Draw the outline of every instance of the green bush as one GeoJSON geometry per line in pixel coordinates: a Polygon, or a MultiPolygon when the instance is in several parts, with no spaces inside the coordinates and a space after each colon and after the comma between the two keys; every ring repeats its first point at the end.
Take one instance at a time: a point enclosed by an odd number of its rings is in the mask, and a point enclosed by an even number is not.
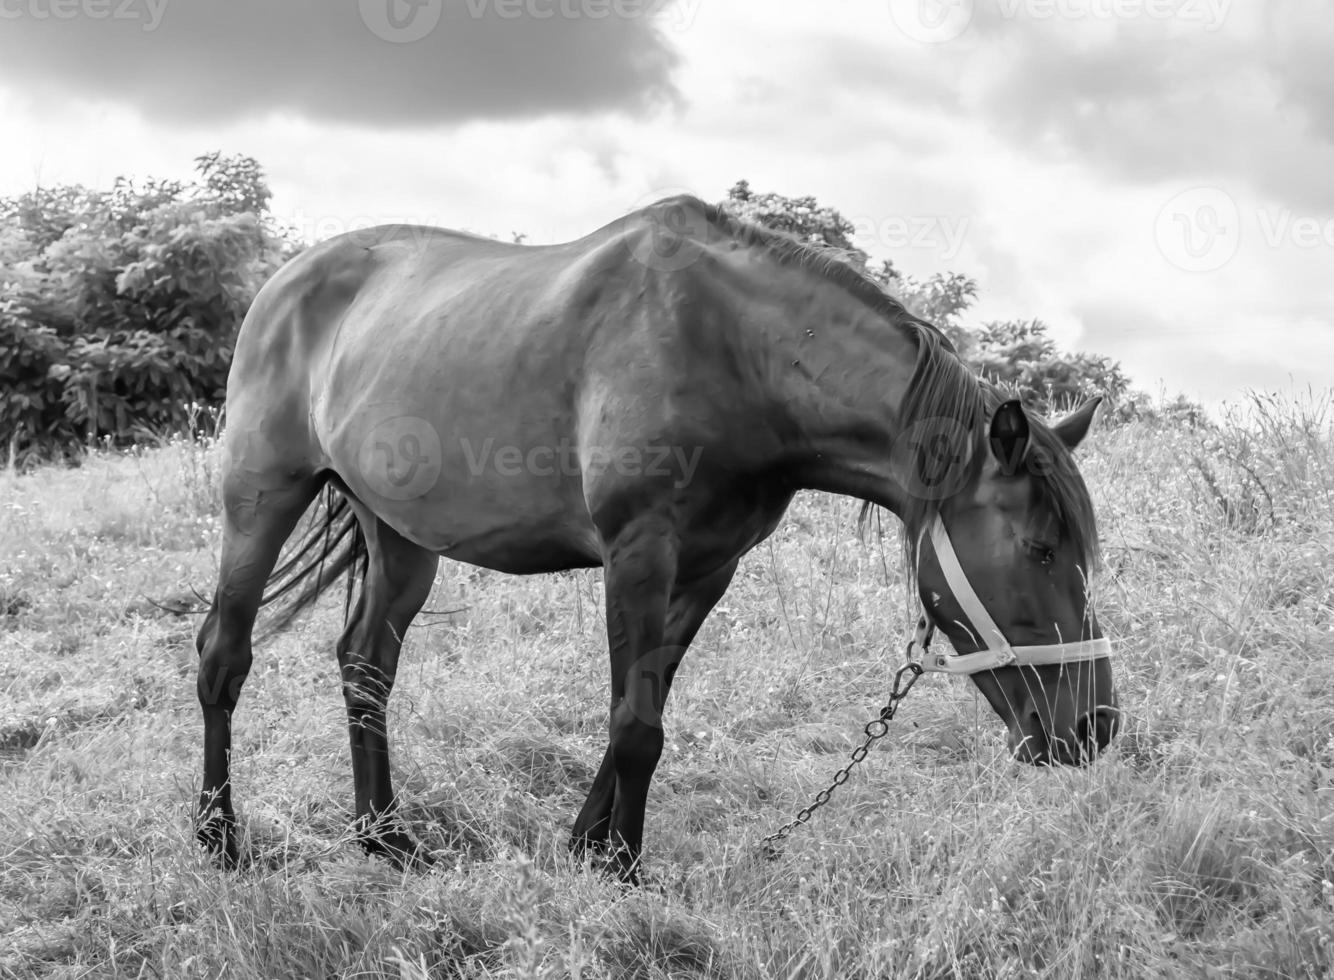
{"type": "Polygon", "coordinates": [[[253,159],[212,154],[196,159],[198,179],[194,183],[150,182],[142,187],[122,178],[109,193],[71,187],[38,190],[0,202],[0,442],[17,461],[62,454],[93,440],[120,445],[186,427],[193,404],[221,405],[236,332],[257,290],[291,252],[293,245],[275,230],[267,211],[269,192],[253,159]]]}
{"type": "Polygon", "coordinates": [[[1047,333],[1047,325],[1039,320],[990,322],[975,334],[970,359],[978,373],[1004,386],[1020,392],[1033,407],[1043,412],[1050,412],[1080,402],[1088,396],[1101,394],[1114,406],[1124,401],[1129,393],[1129,382],[1117,362],[1108,357],[1080,352],[1072,354],[1060,350],[1047,333]]]}

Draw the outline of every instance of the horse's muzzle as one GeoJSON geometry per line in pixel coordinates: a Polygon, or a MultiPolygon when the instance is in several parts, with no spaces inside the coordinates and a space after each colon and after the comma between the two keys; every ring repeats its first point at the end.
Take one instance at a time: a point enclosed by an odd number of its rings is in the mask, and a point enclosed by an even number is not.
{"type": "Polygon", "coordinates": [[[1029,713],[1021,722],[1017,730],[1012,729],[1009,739],[1010,748],[1015,758],[1033,765],[1062,765],[1083,766],[1093,761],[1101,751],[1108,746],[1120,728],[1120,713],[1116,708],[1100,707],[1091,712],[1085,712],[1074,719],[1072,724],[1055,726],[1062,730],[1055,733],[1047,731],[1036,712],[1029,713]]]}

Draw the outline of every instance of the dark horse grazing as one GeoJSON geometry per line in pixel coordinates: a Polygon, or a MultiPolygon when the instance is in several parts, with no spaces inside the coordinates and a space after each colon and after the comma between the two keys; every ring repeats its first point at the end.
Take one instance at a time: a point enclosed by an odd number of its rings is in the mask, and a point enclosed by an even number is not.
{"type": "MultiPolygon", "coordinates": [[[[515,574],[604,566],[611,681],[609,745],[573,830],[572,848],[609,850],[622,877],[636,878],[648,790],[663,744],[661,715],[675,669],[745,553],[772,533],[797,489],[848,494],[896,513],[918,546],[912,563],[929,616],[961,655],[987,648],[982,632],[1047,652],[1100,637],[1085,582],[1098,550],[1091,502],[1070,454],[1089,428],[1096,401],[1050,428],[972,377],[940,334],[852,269],[780,234],[746,224],[693,198],[678,197],[647,207],[574,243],[521,247],[443,229],[397,226],[344,235],[313,247],[289,263],[261,290],[240,332],[227,393],[225,512],[219,585],[198,639],[205,761],[198,836],[229,867],[239,860],[228,772],[231,716],[252,661],[252,631],[261,603],[280,595],[300,609],[344,570],[363,578],[337,649],[349,720],[358,830],[367,848],[401,860],[419,851],[395,814],[384,713],[404,633],[428,596],[441,555],[515,574]],[[322,518],[291,559],[274,572],[282,545],[323,488],[329,489],[322,518]],[[938,551],[937,524],[976,596],[961,601],[938,551]]],[[[1114,735],[1116,698],[1106,650],[972,672],[971,678],[1008,727],[1012,746],[1027,762],[1079,763],[1094,756],[1114,735]]]]}

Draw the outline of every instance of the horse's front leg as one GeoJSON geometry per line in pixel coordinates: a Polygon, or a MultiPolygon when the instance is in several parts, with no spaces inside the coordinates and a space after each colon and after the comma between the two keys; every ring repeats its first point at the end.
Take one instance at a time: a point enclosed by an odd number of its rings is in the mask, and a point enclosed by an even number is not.
{"type": "Polygon", "coordinates": [[[604,541],[607,619],[611,672],[609,751],[614,777],[614,800],[608,830],[616,870],[623,881],[637,882],[647,792],[663,746],[661,714],[666,694],[668,669],[681,659],[678,649],[663,646],[670,590],[675,577],[678,536],[667,512],[643,511],[625,520],[604,541]]]}
{"type": "MultiPolygon", "coordinates": [[[[687,583],[678,582],[673,588],[667,612],[661,657],[652,662],[642,663],[637,670],[632,670],[629,682],[652,685],[656,679],[661,679],[661,702],[667,698],[677,666],[709,614],[728,588],[737,567],[737,561],[733,560],[712,574],[687,583]]],[[[570,842],[571,851],[580,856],[589,851],[603,851],[608,843],[616,794],[617,775],[612,747],[610,743],[586,800],[575,822],[570,842]]],[[[660,716],[663,704],[656,701],[656,709],[660,716]]],[[[652,700],[654,691],[641,692],[652,700]]]]}

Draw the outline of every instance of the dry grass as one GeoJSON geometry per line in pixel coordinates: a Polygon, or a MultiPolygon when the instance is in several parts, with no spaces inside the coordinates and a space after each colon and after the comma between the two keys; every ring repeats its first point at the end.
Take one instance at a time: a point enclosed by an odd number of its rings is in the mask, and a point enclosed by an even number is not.
{"type": "Polygon", "coordinates": [[[868,762],[773,864],[760,859],[753,842],[819,789],[883,699],[912,615],[896,565],[897,541],[858,542],[853,501],[804,497],[772,541],[752,554],[683,667],[669,714],[668,746],[648,809],[648,888],[630,894],[567,861],[563,840],[603,747],[606,671],[599,576],[589,573],[516,579],[447,563],[429,607],[466,609],[411,633],[391,714],[400,784],[417,832],[445,855],[435,873],[403,876],[349,845],[350,772],[331,652],[341,610],[334,600],[260,652],[237,717],[234,775],[253,868],[231,876],[208,867],[189,834],[200,756],[191,618],[171,616],[142,599],[211,589],[216,539],[213,449],[185,440],[148,453],[0,479],[0,976],[325,977],[1159,977],[1316,978],[1334,969],[1334,454],[1325,399],[1295,402],[1259,401],[1246,421],[1209,434],[1135,427],[1097,433],[1081,456],[1098,505],[1108,562],[1099,597],[1102,621],[1119,643],[1118,678],[1130,723],[1116,750],[1087,771],[1034,771],[1007,761],[999,724],[963,680],[924,679],[868,762]]]}

